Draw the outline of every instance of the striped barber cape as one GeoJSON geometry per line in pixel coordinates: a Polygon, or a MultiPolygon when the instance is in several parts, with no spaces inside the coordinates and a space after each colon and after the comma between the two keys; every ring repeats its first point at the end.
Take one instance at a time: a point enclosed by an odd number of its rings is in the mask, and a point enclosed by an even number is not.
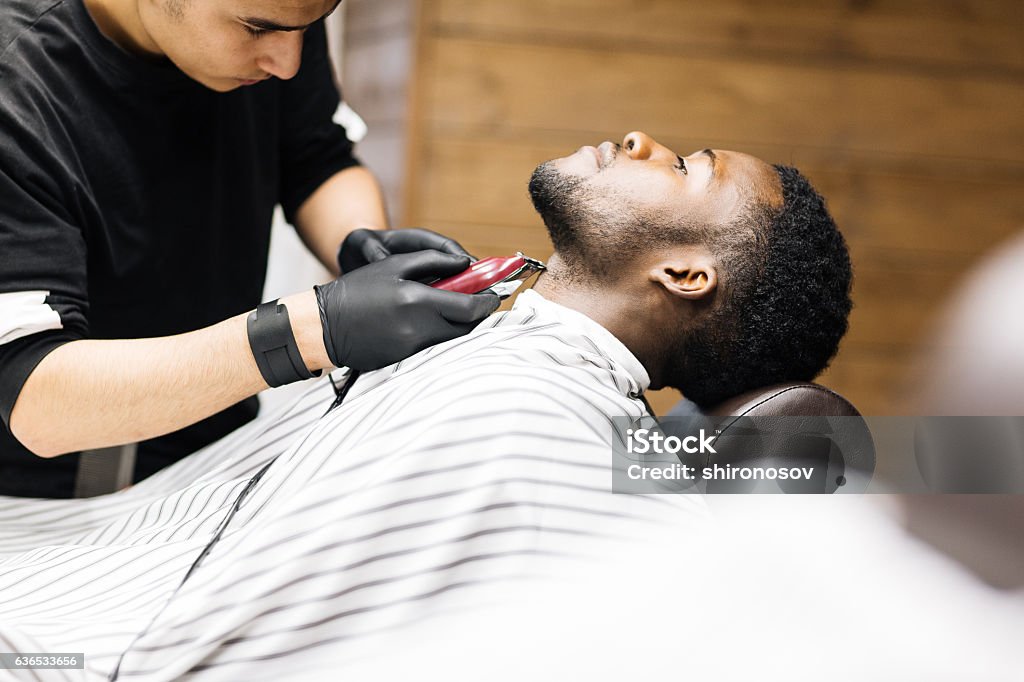
{"type": "Polygon", "coordinates": [[[0,652],[84,652],[86,671],[0,671],[0,679],[172,680],[324,679],[343,676],[346,666],[396,654],[418,628],[438,628],[461,614],[501,604],[526,585],[567,579],[638,544],[703,529],[706,512],[702,498],[692,495],[620,495],[611,493],[611,417],[644,415],[642,394],[650,382],[643,366],[613,335],[588,318],[527,291],[510,312],[496,313],[468,336],[430,349],[392,367],[362,376],[342,406],[324,415],[334,396],[329,381],[317,381],[290,406],[264,417],[120,494],[82,500],[0,500],[0,652]]]}

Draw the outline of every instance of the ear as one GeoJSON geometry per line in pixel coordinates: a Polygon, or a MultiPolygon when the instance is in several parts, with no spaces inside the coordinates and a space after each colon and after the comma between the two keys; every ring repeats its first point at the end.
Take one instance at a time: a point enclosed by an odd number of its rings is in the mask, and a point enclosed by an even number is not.
{"type": "Polygon", "coordinates": [[[699,300],[710,295],[715,291],[718,281],[715,264],[708,255],[694,255],[659,263],[649,271],[649,280],[657,283],[674,296],[688,300],[699,300]]]}

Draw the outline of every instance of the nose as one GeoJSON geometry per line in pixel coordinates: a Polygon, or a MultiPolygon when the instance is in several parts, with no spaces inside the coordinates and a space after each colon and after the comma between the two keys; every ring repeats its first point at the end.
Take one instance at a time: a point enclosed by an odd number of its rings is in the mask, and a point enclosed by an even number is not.
{"type": "Polygon", "coordinates": [[[675,161],[676,155],[672,151],[656,142],[653,138],[642,132],[637,131],[629,133],[624,139],[622,147],[631,159],[640,161],[649,160],[658,160],[675,161]]]}
{"type": "Polygon", "coordinates": [[[296,75],[301,65],[301,59],[304,35],[302,31],[294,31],[292,32],[281,32],[268,35],[264,40],[264,50],[257,60],[257,66],[266,73],[283,80],[289,80],[296,75]]]}

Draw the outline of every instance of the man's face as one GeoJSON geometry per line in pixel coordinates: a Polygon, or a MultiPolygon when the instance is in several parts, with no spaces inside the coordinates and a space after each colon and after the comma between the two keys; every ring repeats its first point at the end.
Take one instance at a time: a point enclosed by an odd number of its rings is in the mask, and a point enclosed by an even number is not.
{"type": "Polygon", "coordinates": [[[289,79],[299,71],[305,28],[332,12],[341,0],[138,0],[139,17],[145,30],[156,45],[186,75],[214,91],[225,92],[273,77],[289,79]]]}
{"type": "Polygon", "coordinates": [[[621,146],[608,141],[597,147],[584,147],[573,155],[547,163],[538,168],[531,183],[531,195],[552,236],[555,246],[567,261],[578,260],[598,271],[611,269],[606,266],[657,239],[659,230],[676,229],[696,236],[704,230],[724,229],[754,199],[781,206],[781,186],[773,167],[750,155],[722,150],[705,150],[683,157],[639,131],[626,136],[621,146]]]}

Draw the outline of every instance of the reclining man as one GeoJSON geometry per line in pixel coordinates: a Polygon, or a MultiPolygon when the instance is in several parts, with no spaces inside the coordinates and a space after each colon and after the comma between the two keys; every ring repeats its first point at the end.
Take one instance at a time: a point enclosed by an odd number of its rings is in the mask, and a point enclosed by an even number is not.
{"type": "Polygon", "coordinates": [[[402,629],[434,615],[496,602],[526,576],[570,575],[582,565],[575,559],[622,555],[625,540],[699,530],[703,499],[693,495],[614,495],[610,493],[611,417],[645,415],[644,390],[673,385],[704,407],[750,388],[786,380],[810,380],[830,362],[847,327],[851,273],[847,249],[821,198],[795,169],[769,165],[745,154],[708,149],[682,158],[639,132],[617,145],[610,142],[540,166],[531,181],[531,194],[557,249],[547,273],[508,312],[495,314],[465,338],[436,346],[394,366],[361,377],[342,406],[321,417],[333,397],[329,383],[319,382],[277,421],[256,423],[120,494],[92,500],[43,502],[21,509],[18,526],[0,534],[2,639],[41,651],[84,651],[93,674],[168,679],[189,675],[208,679],[293,678],[304,670],[338,670],[381,646],[400,651],[402,629]]]}

